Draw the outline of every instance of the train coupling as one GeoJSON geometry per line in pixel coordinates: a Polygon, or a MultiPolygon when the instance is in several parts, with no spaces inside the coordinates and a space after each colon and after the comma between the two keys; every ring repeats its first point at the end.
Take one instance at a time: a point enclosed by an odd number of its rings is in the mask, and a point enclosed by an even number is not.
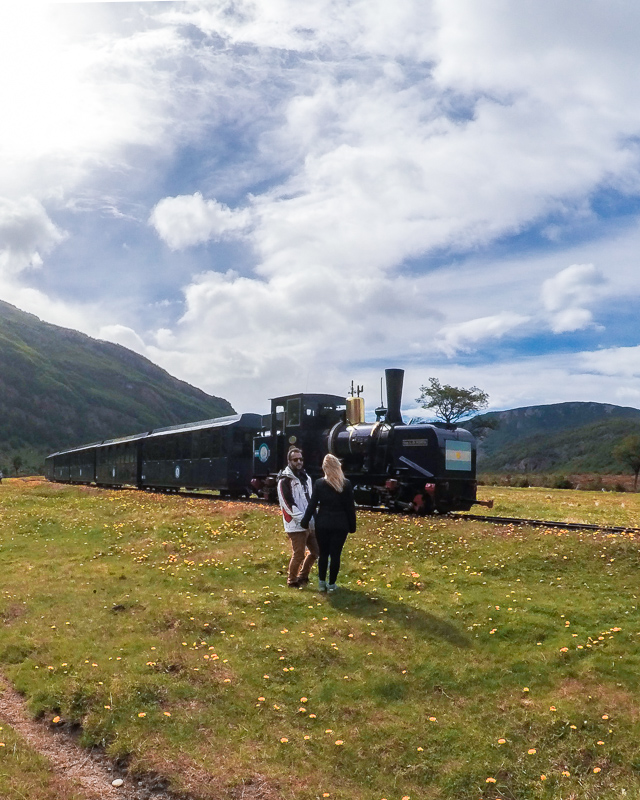
{"type": "Polygon", "coordinates": [[[494,499],[490,499],[485,501],[476,500],[474,504],[484,506],[489,509],[492,509],[494,504],[494,499]]]}

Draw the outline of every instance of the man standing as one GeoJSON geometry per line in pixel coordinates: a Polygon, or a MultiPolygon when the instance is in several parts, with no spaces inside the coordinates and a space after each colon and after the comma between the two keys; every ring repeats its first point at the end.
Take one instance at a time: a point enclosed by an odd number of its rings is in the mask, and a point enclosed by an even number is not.
{"type": "Polygon", "coordinates": [[[309,582],[309,574],[313,563],[318,559],[319,551],[312,520],[308,530],[301,527],[300,523],[306,511],[312,489],[312,481],[303,468],[303,453],[298,447],[290,447],[288,454],[288,465],[278,476],[278,496],[283,518],[284,528],[291,542],[292,554],[288,569],[287,586],[292,587],[300,587],[309,582]]]}

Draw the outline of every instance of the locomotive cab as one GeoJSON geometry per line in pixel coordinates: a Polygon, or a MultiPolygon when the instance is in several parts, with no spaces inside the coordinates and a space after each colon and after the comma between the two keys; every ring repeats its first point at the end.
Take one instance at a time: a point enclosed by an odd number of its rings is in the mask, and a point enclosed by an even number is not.
{"type": "Polygon", "coordinates": [[[323,447],[324,433],[345,419],[345,399],[337,395],[300,393],[271,399],[271,413],[262,417],[262,427],[253,440],[254,463],[252,487],[260,495],[268,497],[274,494],[275,480],[274,476],[287,465],[287,454],[290,446],[300,447],[304,454],[306,471],[315,479],[322,474],[321,464],[326,451],[323,447]]]}

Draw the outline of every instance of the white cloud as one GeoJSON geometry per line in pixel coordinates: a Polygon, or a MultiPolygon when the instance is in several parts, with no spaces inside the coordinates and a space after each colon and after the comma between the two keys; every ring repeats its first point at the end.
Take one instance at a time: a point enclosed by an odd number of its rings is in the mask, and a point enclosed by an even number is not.
{"type": "Polygon", "coordinates": [[[430,4],[410,1],[390,4],[384,0],[352,0],[344,3],[333,0],[316,0],[312,3],[301,5],[293,0],[235,0],[231,6],[206,0],[195,0],[188,5],[183,4],[169,9],[165,16],[171,21],[186,21],[197,26],[207,33],[221,36],[232,45],[248,45],[263,48],[274,48],[293,53],[313,53],[317,51],[345,57],[351,52],[370,53],[390,58],[401,57],[422,60],[428,56],[434,22],[434,12],[430,4]]]}
{"type": "Polygon", "coordinates": [[[590,326],[593,322],[593,316],[591,311],[583,308],[569,308],[558,311],[554,316],[551,326],[554,333],[560,333],[571,332],[584,329],[590,326]]]}
{"type": "Polygon", "coordinates": [[[436,369],[409,367],[405,377],[405,405],[411,409],[408,413],[416,416],[424,413],[410,403],[411,398],[418,397],[418,387],[425,383],[428,376],[436,375],[444,383],[467,387],[475,385],[488,392],[491,409],[503,409],[577,401],[589,401],[625,405],[638,405],[637,400],[640,396],[638,378],[640,373],[639,354],[632,355],[636,363],[636,373],[618,371],[593,369],[592,359],[598,362],[599,352],[581,352],[512,358],[488,364],[468,366],[453,363],[436,369]]]}
{"type": "MultiPolygon", "coordinates": [[[[535,255],[492,263],[490,271],[483,259],[471,260],[459,267],[444,266],[428,274],[393,275],[374,269],[367,272],[367,262],[354,268],[332,269],[319,262],[307,269],[284,270],[260,279],[229,273],[204,273],[185,288],[186,312],[180,324],[159,333],[157,345],[146,354],[180,377],[229,398],[236,407],[251,410],[261,398],[306,388],[340,392],[355,377],[375,387],[381,368],[356,368],[353,364],[373,362],[390,366],[424,364],[420,380],[424,383],[427,369],[458,386],[470,381],[484,388],[497,386],[491,400],[503,407],[577,399],[615,402],[632,391],[635,377],[624,385],[600,381],[581,356],[559,362],[553,355],[500,364],[499,355],[491,366],[471,372],[455,362],[456,352],[474,351],[481,355],[484,347],[506,337],[531,336],[547,321],[540,314],[540,278],[545,275],[562,291],[563,302],[595,300],[589,288],[592,277],[598,292],[640,294],[640,278],[635,267],[640,231],[632,228],[616,239],[578,246],[569,255],[578,262],[588,250],[599,260],[611,259],[618,265],[606,283],[600,284],[590,269],[557,274],[557,254],[535,255]],[[450,364],[432,360],[431,353],[444,352],[451,357],[450,364]],[[495,313],[477,318],[477,308],[493,309],[495,313]],[[499,310],[506,298],[515,311],[499,310]]],[[[572,309],[555,306],[557,315],[572,309]]]]}
{"type": "MultiPolygon", "coordinates": [[[[318,3],[304,8],[284,0],[274,3],[235,2],[233,9],[201,2],[169,9],[164,19],[189,22],[233,45],[245,47],[238,69],[247,63],[245,90],[234,99],[237,114],[258,110],[264,125],[258,159],[250,168],[260,169],[268,152],[274,157],[273,170],[290,172],[277,186],[256,196],[255,244],[262,257],[261,274],[273,274],[294,264],[311,265],[319,261],[337,266],[394,269],[405,260],[443,247],[463,251],[517,231],[553,211],[572,219],[585,212],[581,199],[602,184],[639,188],[636,149],[629,137],[640,131],[637,88],[629,79],[625,64],[633,43],[626,40],[619,54],[597,36],[576,39],[573,16],[553,9],[554,29],[550,44],[543,34],[540,10],[527,6],[523,14],[500,1],[478,9],[473,3],[450,4],[318,3]],[[256,80],[256,73],[273,78],[272,84],[286,87],[267,114],[264,104],[267,80],[256,80]],[[613,60],[604,81],[592,55],[604,49],[613,60]],[[277,55],[282,47],[290,54],[285,70],[277,55]]],[[[205,219],[188,223],[185,235],[175,237],[182,247],[209,235],[205,219]]],[[[610,15],[590,5],[584,29],[611,28],[610,15]]],[[[201,64],[211,69],[222,67],[219,58],[201,64]]],[[[638,25],[637,13],[625,25],[638,25]]],[[[217,101],[221,87],[211,85],[217,101]]]]}
{"type": "Polygon", "coordinates": [[[120,345],[139,353],[143,355],[146,353],[146,345],[140,336],[132,328],[118,324],[102,326],[99,330],[97,336],[101,339],[120,345]]]}
{"type": "MultiPolygon", "coordinates": [[[[320,0],[303,6],[290,0],[239,0],[233,3],[158,3],[141,10],[135,5],[76,16],[72,4],[59,7],[54,16],[0,25],[0,68],[13,78],[0,87],[5,124],[0,132],[0,191],[13,207],[31,197],[31,215],[4,250],[4,271],[16,279],[2,290],[57,320],[65,309],[82,330],[98,332],[148,355],[180,376],[242,404],[263,393],[298,389],[315,375],[341,386],[354,362],[404,358],[425,364],[433,351],[453,356],[548,325],[557,333],[593,327],[595,303],[640,293],[637,265],[637,232],[611,253],[612,235],[563,254],[566,232],[597,220],[590,203],[600,190],[640,193],[637,138],[640,133],[640,87],[635,74],[640,8],[586,3],[578,18],[568,4],[409,0],[320,0]],[[81,268],[107,271],[114,259],[127,259],[134,273],[149,222],[172,251],[211,241],[207,252],[161,252],[166,272],[183,270],[185,313],[179,322],[164,314],[155,322],[132,322],[140,309],[159,308],[155,274],[137,274],[137,295],[117,310],[97,296],[91,305],[67,295],[62,299],[19,292],[26,267],[44,262],[62,234],[52,219],[71,219],[88,219],[106,208],[132,211],[118,230],[117,249],[98,254],[81,268]],[[551,256],[497,255],[482,248],[538,225],[557,247],[551,256]],[[225,241],[225,257],[240,236],[246,245],[238,272],[210,273],[214,242],[225,241]],[[604,284],[596,263],[616,263],[604,284]]],[[[570,370],[553,373],[537,360],[539,374],[590,392],[593,374],[580,383],[570,370]]],[[[518,397],[519,388],[503,379],[498,395],[518,397]]],[[[587,369],[587,362],[578,358],[570,369],[587,369]]]]}
{"type": "Polygon", "coordinates": [[[0,296],[2,300],[13,305],[22,310],[35,315],[43,321],[66,328],[81,331],[89,335],[96,336],[98,332],[95,322],[105,315],[104,309],[98,304],[89,302],[82,305],[52,298],[43,292],[33,288],[21,286],[13,279],[0,276],[0,296]]]}
{"type": "Polygon", "coordinates": [[[555,276],[544,281],[542,288],[542,299],[545,310],[549,313],[551,329],[556,333],[560,333],[578,330],[587,327],[592,324],[592,313],[585,306],[593,303],[604,280],[602,273],[592,264],[574,264],[559,272],[555,276]]]}
{"type": "Polygon", "coordinates": [[[125,195],[128,188],[122,178],[139,182],[151,150],[154,158],[165,157],[184,136],[198,136],[204,121],[216,108],[192,74],[195,64],[190,40],[173,26],[157,24],[158,9],[141,12],[134,2],[128,7],[131,13],[123,16],[121,4],[99,4],[89,12],[82,4],[47,4],[34,13],[28,4],[0,3],[0,72],[11,77],[0,85],[0,103],[4,119],[0,135],[0,193],[14,198],[28,193],[42,200],[64,200],[80,186],[110,171],[119,172],[119,191],[125,195]]]}
{"type": "MultiPolygon", "coordinates": [[[[576,40],[574,16],[549,8],[555,29],[548,43],[548,14],[528,5],[523,13],[501,1],[479,8],[471,2],[424,5],[408,2],[391,8],[375,4],[369,14],[365,4],[317,3],[299,15],[288,2],[248,4],[236,3],[233,13],[203,5],[181,13],[208,32],[220,33],[227,41],[264,48],[284,48],[302,57],[277,77],[291,81],[291,96],[284,103],[283,125],[271,128],[266,141],[293,164],[292,174],[276,188],[255,198],[260,221],[254,235],[268,275],[288,264],[321,260],[353,266],[355,251],[370,268],[392,269],[405,259],[445,246],[463,250],[515,231],[553,211],[573,214],[584,196],[602,184],[638,188],[637,151],[628,138],[639,131],[640,114],[628,105],[638,90],[625,71],[632,40],[616,55],[608,42],[593,35],[576,40]],[[592,55],[604,51],[613,58],[604,81],[592,55]],[[306,55],[325,47],[327,58],[315,65],[306,55]],[[431,74],[424,68],[427,60],[434,66],[431,74]],[[379,35],[388,23],[387,39],[379,35]],[[403,51],[404,61],[391,61],[403,51]]],[[[610,14],[591,5],[584,30],[611,29],[610,14]]],[[[624,25],[638,26],[636,13],[624,25]]]]}
{"type": "Polygon", "coordinates": [[[394,279],[374,274],[364,283],[360,275],[319,267],[314,269],[271,277],[268,281],[227,273],[205,272],[185,289],[186,311],[179,324],[170,330],[162,329],[155,334],[155,345],[148,347],[147,355],[170,372],[213,393],[222,394],[238,407],[289,391],[309,390],[322,391],[333,381],[339,391],[346,391],[349,360],[395,357],[398,352],[419,353],[428,348],[435,322],[442,316],[432,308],[425,280],[394,279]]]}
{"type": "Polygon", "coordinates": [[[165,198],[157,203],[152,212],[149,221],[159,235],[171,249],[175,250],[212,240],[217,241],[225,237],[237,235],[247,228],[251,220],[250,212],[246,209],[240,210],[232,210],[227,206],[214,200],[205,200],[199,191],[192,195],[185,195],[165,198]]]}
{"type": "Polygon", "coordinates": [[[627,379],[640,377],[640,345],[630,347],[617,347],[604,349],[594,352],[581,354],[581,363],[587,371],[602,375],[627,379]]]}
{"type": "Polygon", "coordinates": [[[65,234],[52,222],[42,204],[32,197],[25,197],[15,201],[0,197],[0,272],[6,275],[15,274],[30,266],[38,267],[42,266],[42,254],[46,254],[65,238],[65,234]]]}
{"type": "Polygon", "coordinates": [[[529,321],[530,317],[525,316],[511,312],[503,312],[496,315],[473,319],[461,323],[445,326],[440,329],[436,338],[436,345],[446,354],[452,356],[461,351],[470,351],[485,341],[499,339],[529,321]]]}

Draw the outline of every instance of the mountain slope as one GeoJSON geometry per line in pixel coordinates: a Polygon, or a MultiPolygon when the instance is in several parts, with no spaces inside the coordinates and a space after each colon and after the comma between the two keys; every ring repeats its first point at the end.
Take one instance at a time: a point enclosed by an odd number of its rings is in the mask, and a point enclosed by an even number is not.
{"type": "Polygon", "coordinates": [[[621,468],[612,455],[613,446],[628,434],[640,432],[640,409],[589,402],[570,402],[543,406],[535,406],[485,414],[475,418],[468,427],[472,428],[481,421],[497,422],[497,429],[490,430],[479,446],[478,469],[485,472],[544,471],[581,472],[617,472],[621,468]]]}
{"type": "Polygon", "coordinates": [[[119,345],[94,339],[76,331],[49,324],[0,300],[0,464],[7,466],[12,454],[28,452],[31,459],[60,448],[163,426],[234,413],[227,400],[208,395],[171,375],[145,358],[119,345]]]}

